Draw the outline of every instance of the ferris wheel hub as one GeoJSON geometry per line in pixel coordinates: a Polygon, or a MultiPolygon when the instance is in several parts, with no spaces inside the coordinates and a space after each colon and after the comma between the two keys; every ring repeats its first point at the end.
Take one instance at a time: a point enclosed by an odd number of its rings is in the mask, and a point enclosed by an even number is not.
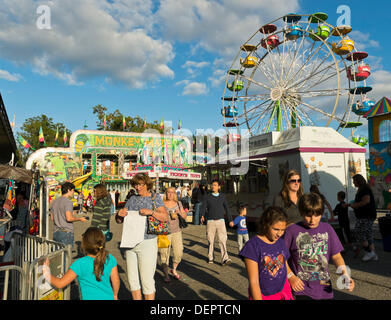
{"type": "Polygon", "coordinates": [[[276,101],[281,99],[284,93],[284,91],[282,88],[278,87],[275,87],[277,88],[273,88],[270,93],[270,97],[272,101],[276,101]]]}

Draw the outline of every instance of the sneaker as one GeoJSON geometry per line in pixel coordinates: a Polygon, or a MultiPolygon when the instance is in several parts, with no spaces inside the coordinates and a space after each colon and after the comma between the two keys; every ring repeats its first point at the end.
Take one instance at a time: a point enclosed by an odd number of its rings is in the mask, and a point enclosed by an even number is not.
{"type": "Polygon", "coordinates": [[[368,252],[363,256],[362,261],[366,262],[367,261],[374,260],[372,261],[377,261],[378,259],[378,257],[376,253],[372,251],[370,252],[368,252]]]}
{"type": "Polygon", "coordinates": [[[358,257],[361,250],[360,247],[357,246],[356,248],[354,245],[353,249],[354,253],[354,258],[357,258],[358,257]]]}
{"type": "Polygon", "coordinates": [[[228,258],[227,260],[226,258],[225,262],[224,260],[222,264],[224,266],[229,265],[232,261],[232,260],[228,258]]]}
{"type": "Polygon", "coordinates": [[[213,260],[208,260],[210,261],[207,263],[212,264],[215,262],[213,260]]]}

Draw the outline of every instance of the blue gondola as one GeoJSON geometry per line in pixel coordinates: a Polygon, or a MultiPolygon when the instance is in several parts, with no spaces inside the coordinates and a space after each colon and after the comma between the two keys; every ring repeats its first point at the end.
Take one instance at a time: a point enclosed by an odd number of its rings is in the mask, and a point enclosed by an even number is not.
{"type": "Polygon", "coordinates": [[[302,37],[303,33],[302,29],[298,26],[290,26],[287,31],[286,36],[288,40],[296,40],[301,37],[302,37]]]}
{"type": "Polygon", "coordinates": [[[237,117],[238,114],[237,107],[231,106],[227,106],[229,107],[223,107],[223,109],[221,109],[221,114],[226,117],[229,118],[237,117]]]}
{"type": "Polygon", "coordinates": [[[369,111],[375,104],[375,102],[370,100],[367,100],[362,103],[356,103],[352,105],[352,110],[355,114],[359,115],[363,115],[369,111]]]}
{"type": "Polygon", "coordinates": [[[370,92],[372,89],[373,88],[369,86],[365,87],[364,86],[362,87],[358,87],[350,89],[350,93],[353,94],[364,94],[370,92]]]}

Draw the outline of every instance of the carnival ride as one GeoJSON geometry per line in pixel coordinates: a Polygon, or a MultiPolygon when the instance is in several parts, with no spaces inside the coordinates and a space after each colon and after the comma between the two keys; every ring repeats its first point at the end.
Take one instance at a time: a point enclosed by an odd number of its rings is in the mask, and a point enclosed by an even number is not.
{"type": "Polygon", "coordinates": [[[366,96],[373,89],[365,83],[370,74],[370,66],[363,61],[369,56],[367,52],[357,51],[355,43],[348,35],[353,29],[349,26],[333,26],[326,22],[328,15],[320,12],[306,15],[288,14],[261,27],[243,44],[228,70],[222,100],[223,126],[231,133],[236,128],[239,135],[241,129],[248,130],[249,137],[274,130],[280,131],[301,126],[313,126],[315,121],[320,122],[325,126],[333,126],[340,132],[345,129],[351,129],[351,138],[363,139],[354,135],[357,129],[361,124],[361,118],[375,103],[366,96]],[[352,114],[357,115],[354,120],[352,114]]]}

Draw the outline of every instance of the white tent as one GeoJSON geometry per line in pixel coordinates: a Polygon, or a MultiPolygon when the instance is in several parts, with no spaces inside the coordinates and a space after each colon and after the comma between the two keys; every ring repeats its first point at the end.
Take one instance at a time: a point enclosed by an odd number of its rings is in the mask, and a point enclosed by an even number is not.
{"type": "Polygon", "coordinates": [[[231,157],[237,153],[230,150],[232,156],[228,155],[226,150],[222,150],[218,161],[222,163],[239,161],[243,162],[267,158],[268,162],[269,188],[269,195],[267,203],[271,204],[273,197],[281,190],[283,174],[290,169],[295,169],[300,172],[303,184],[304,192],[308,192],[311,184],[315,184],[326,197],[333,208],[337,203],[337,191],[345,191],[347,195],[346,201],[353,200],[356,190],[353,185],[351,177],[358,172],[366,178],[366,170],[365,155],[366,149],[352,142],[331,128],[321,127],[299,127],[280,132],[272,132],[252,137],[247,142],[242,140],[241,152],[239,156],[231,157]]]}

